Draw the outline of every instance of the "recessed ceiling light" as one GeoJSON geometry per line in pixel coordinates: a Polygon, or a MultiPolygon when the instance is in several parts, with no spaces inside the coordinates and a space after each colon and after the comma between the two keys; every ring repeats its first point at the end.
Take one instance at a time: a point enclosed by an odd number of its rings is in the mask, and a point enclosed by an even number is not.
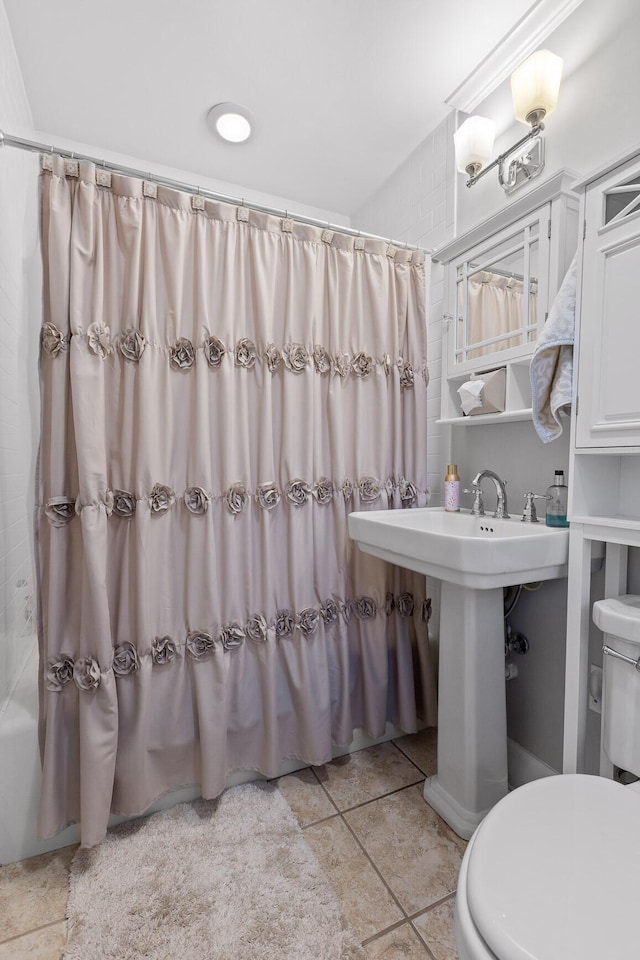
{"type": "Polygon", "coordinates": [[[209,124],[215,133],[226,142],[235,144],[244,143],[250,138],[254,124],[253,118],[250,112],[242,106],[234,103],[227,102],[215,105],[208,113],[207,118],[209,124]]]}

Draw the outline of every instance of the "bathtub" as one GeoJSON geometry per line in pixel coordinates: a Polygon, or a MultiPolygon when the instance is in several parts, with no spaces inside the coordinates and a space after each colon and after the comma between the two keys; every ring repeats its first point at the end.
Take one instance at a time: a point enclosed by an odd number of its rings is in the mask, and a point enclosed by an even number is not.
{"type": "MultiPolygon", "coordinates": [[[[31,651],[9,698],[0,711],[0,866],[79,842],[79,828],[74,825],[47,840],[38,839],[36,831],[41,779],[38,739],[37,643],[35,637],[31,644],[31,651]]],[[[376,740],[356,730],[350,746],[334,748],[333,756],[337,757],[402,735],[402,731],[388,723],[384,735],[376,740]]],[[[150,813],[198,798],[200,794],[197,786],[189,786],[166,794],[146,812],[150,813]]],[[[258,778],[254,772],[238,772],[228,778],[227,787],[258,778]]],[[[280,776],[308,766],[296,760],[283,762],[280,776]]],[[[109,824],[114,825],[123,821],[125,817],[112,817],[109,824]]]]}
{"type": "Polygon", "coordinates": [[[0,712],[0,864],[9,863],[80,841],[78,827],[71,827],[49,840],[37,839],[36,828],[41,779],[37,730],[38,704],[37,679],[37,643],[34,636],[29,655],[14,687],[0,712]]]}
{"type": "MultiPolygon", "coordinates": [[[[37,681],[38,659],[37,639],[33,638],[31,650],[10,696],[0,712],[0,865],[14,862],[69,845],[79,843],[79,828],[74,824],[46,841],[37,837],[37,823],[41,778],[38,738],[38,690],[37,681]]],[[[149,809],[149,813],[198,798],[200,792],[196,786],[189,786],[167,793],[149,809]]],[[[253,773],[240,773],[229,779],[228,786],[256,778],[253,773]]],[[[119,823],[128,818],[115,816],[110,819],[110,826],[119,823]]],[[[299,762],[293,768],[300,768],[299,762]]]]}

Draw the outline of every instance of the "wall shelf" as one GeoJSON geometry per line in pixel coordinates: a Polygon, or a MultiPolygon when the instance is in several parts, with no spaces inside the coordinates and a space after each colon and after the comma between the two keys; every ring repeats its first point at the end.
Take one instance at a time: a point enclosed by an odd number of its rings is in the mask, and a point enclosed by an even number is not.
{"type": "Polygon", "coordinates": [[[461,425],[468,426],[492,423],[502,423],[532,420],[532,408],[529,407],[524,409],[510,410],[504,412],[492,414],[485,414],[473,416],[458,416],[438,419],[435,423],[447,425],[461,425]]]}
{"type": "Polygon", "coordinates": [[[576,457],[589,456],[603,457],[604,456],[640,456],[640,446],[627,446],[625,447],[589,448],[575,448],[575,453],[576,457]]]}
{"type": "Polygon", "coordinates": [[[600,527],[606,528],[602,539],[606,538],[606,530],[615,531],[619,530],[626,531],[630,534],[631,540],[637,541],[640,534],[640,520],[636,517],[632,517],[624,515],[613,515],[609,516],[571,516],[571,523],[579,523],[585,526],[600,527]]]}
{"type": "MultiPolygon", "coordinates": [[[[457,391],[460,386],[471,377],[469,373],[457,373],[446,378],[441,400],[441,417],[438,422],[445,425],[505,423],[532,420],[532,395],[529,371],[530,357],[507,361],[502,365],[505,370],[505,384],[504,411],[497,413],[491,413],[467,416],[463,416],[457,391]]],[[[479,363],[475,373],[481,378],[485,369],[488,373],[491,367],[482,368],[479,363]]]]}

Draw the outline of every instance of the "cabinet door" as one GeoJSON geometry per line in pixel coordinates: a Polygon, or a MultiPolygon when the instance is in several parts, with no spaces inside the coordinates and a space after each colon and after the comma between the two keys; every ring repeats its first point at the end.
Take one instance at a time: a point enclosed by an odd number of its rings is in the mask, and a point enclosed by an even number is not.
{"type": "Polygon", "coordinates": [[[586,232],[584,242],[581,301],[578,395],[579,403],[576,425],[576,446],[585,447],[640,446],[640,163],[637,159],[589,186],[585,203],[586,232]]]}
{"type": "Polygon", "coordinates": [[[451,301],[451,321],[448,340],[448,375],[460,375],[531,355],[547,309],[548,293],[551,205],[546,203],[535,211],[519,219],[450,262],[448,269],[448,290],[451,301]]]}

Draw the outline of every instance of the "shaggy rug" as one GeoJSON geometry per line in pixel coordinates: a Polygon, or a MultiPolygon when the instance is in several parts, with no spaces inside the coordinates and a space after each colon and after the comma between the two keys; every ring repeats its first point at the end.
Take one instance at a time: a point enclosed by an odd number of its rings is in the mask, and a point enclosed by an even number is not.
{"type": "Polygon", "coordinates": [[[112,830],[99,847],[78,851],[72,863],[68,909],[68,939],[64,960],[320,960],[362,960],[364,953],[342,915],[337,899],[284,798],[272,785],[251,783],[230,789],[216,800],[183,804],[141,820],[130,821],[112,830]]]}

